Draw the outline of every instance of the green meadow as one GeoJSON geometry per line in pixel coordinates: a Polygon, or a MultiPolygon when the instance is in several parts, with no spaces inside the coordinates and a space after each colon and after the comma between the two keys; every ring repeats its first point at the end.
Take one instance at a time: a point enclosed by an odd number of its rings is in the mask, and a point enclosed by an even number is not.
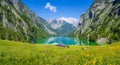
{"type": "Polygon", "coordinates": [[[0,40],[0,65],[120,65],[120,42],[117,42],[110,45],[98,46],[71,46],[68,48],[59,47],[54,45],[50,45],[34,44],[25,43],[10,41],[4,40],[0,40]]]}

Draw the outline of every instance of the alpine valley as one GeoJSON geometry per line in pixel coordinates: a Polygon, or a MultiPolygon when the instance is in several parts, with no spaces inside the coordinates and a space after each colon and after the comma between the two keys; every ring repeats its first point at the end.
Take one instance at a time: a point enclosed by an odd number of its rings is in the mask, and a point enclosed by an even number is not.
{"type": "Polygon", "coordinates": [[[0,65],[120,65],[120,0],[0,0],[0,65]],[[80,20],[76,19],[80,16],[80,20]],[[85,11],[85,13],[84,14],[81,12],[85,11]]]}
{"type": "MultiPolygon", "coordinates": [[[[74,25],[68,22],[72,20],[65,20],[65,18],[54,19],[50,19],[46,21],[46,20],[38,16],[32,11],[20,0],[1,0],[0,3],[0,39],[4,39],[11,40],[27,42],[34,42],[34,39],[39,38],[44,38],[53,35],[67,35],[71,34],[72,35],[79,40],[85,40],[94,42],[98,41],[102,39],[103,40],[102,44],[103,42],[108,43],[110,43],[115,42],[120,40],[120,5],[120,1],[118,0],[95,0],[95,1],[85,14],[84,14],[80,17],[79,26],[78,26],[76,22],[76,25],[74,25]]],[[[73,20],[71,21],[78,22],[78,20],[77,20],[73,20]]]]}

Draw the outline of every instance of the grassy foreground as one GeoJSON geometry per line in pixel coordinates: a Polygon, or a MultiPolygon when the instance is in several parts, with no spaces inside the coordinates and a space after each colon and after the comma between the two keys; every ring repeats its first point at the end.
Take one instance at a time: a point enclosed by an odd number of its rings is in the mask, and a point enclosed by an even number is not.
{"type": "Polygon", "coordinates": [[[70,46],[70,48],[63,48],[52,45],[44,45],[30,44],[10,41],[4,40],[6,41],[0,40],[0,65],[120,65],[120,42],[112,44],[113,45],[103,46],[86,46],[86,47],[84,46],[70,46]],[[87,48],[85,49],[83,49],[83,47],[87,48]]]}

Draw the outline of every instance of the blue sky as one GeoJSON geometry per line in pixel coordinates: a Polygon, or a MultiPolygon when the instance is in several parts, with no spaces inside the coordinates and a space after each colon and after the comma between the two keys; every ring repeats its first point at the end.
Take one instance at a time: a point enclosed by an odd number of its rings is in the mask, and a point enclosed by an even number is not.
{"type": "Polygon", "coordinates": [[[71,17],[79,19],[80,18],[80,14],[81,15],[87,11],[94,1],[95,0],[22,0],[28,7],[38,15],[43,18],[46,19],[55,18],[56,19],[62,17],[71,17]]]}

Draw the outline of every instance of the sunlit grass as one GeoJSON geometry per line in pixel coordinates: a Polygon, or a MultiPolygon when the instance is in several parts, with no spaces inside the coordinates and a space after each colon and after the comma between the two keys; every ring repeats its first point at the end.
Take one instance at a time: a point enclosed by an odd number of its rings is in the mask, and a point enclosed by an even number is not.
{"type": "Polygon", "coordinates": [[[103,46],[70,46],[70,48],[65,48],[59,47],[52,45],[46,45],[36,44],[32,44],[17,42],[11,41],[13,42],[9,41],[5,40],[6,41],[0,40],[0,65],[120,65],[120,42],[115,43],[111,45],[103,46]],[[85,48],[87,49],[84,49],[85,48]]]}

